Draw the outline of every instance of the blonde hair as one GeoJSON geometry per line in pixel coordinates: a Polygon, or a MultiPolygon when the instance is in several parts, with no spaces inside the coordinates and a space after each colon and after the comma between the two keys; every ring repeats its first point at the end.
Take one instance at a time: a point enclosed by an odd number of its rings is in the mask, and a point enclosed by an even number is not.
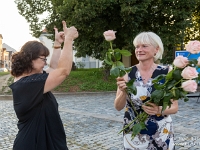
{"type": "Polygon", "coordinates": [[[160,37],[156,34],[152,32],[142,32],[138,34],[135,38],[133,42],[133,45],[136,46],[139,44],[149,44],[155,47],[156,48],[158,47],[159,48],[158,51],[154,57],[154,62],[156,62],[158,60],[162,59],[162,57],[164,50],[163,44],[160,37]]]}

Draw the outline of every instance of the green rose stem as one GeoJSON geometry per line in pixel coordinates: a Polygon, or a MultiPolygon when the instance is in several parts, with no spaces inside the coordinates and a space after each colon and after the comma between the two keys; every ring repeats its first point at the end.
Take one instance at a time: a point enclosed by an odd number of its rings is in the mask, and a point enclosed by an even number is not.
{"type": "Polygon", "coordinates": [[[113,57],[110,57],[114,59],[114,61],[113,62],[117,65],[116,59],[114,55],[114,51],[112,45],[112,41],[108,42],[110,43],[110,46],[112,51],[111,55],[113,55],[113,57]]]}
{"type": "MultiPolygon", "coordinates": [[[[131,103],[131,105],[135,113],[138,115],[138,114],[135,108],[133,103],[132,102],[129,94],[128,93],[127,88],[125,89],[126,95],[127,95],[129,100],[131,103]]],[[[115,62],[117,67],[116,57],[115,59],[114,51],[112,46],[112,42],[110,40],[109,44],[110,42],[111,51],[112,49],[112,53],[114,60],[114,64],[115,62]]]]}
{"type": "Polygon", "coordinates": [[[182,79],[180,80],[174,84],[174,87],[182,81],[182,79]]]}
{"type": "Polygon", "coordinates": [[[110,42],[110,46],[114,53],[114,51],[112,47],[112,42],[110,40],[109,44],[110,42]]]}
{"type": "MultiPolygon", "coordinates": [[[[148,117],[149,115],[146,113],[144,112],[142,113],[138,115],[137,114],[137,118],[136,116],[134,120],[133,120],[121,130],[118,134],[119,134],[128,128],[132,125],[140,124],[138,123],[141,122],[145,122],[145,121],[148,117]]],[[[142,129],[146,129],[146,127],[142,128],[140,128],[140,130],[136,131],[139,133],[134,133],[134,130],[133,132],[131,138],[132,136],[132,140],[135,136],[135,135],[139,134],[142,129]]],[[[126,132],[130,132],[132,128],[133,131],[132,127],[126,132]]]]}
{"type": "MultiPolygon", "coordinates": [[[[136,114],[135,119],[133,120],[129,123],[127,124],[129,125],[125,125],[125,127],[117,134],[119,134],[124,131],[132,125],[133,125],[137,124],[141,122],[145,122],[145,121],[149,115],[144,112],[140,114],[137,113],[139,112],[137,112],[131,99],[129,94],[128,93],[127,89],[126,87],[125,91],[131,104],[133,110],[136,114]]],[[[133,131],[132,136],[132,140],[135,136],[135,133],[133,131]]],[[[128,131],[128,132],[131,131],[132,128],[131,127],[128,131]]],[[[145,127],[146,128],[141,128],[139,132],[143,129],[147,128],[145,127]]]]}
{"type": "Polygon", "coordinates": [[[127,95],[133,109],[136,114],[137,116],[138,114],[138,113],[135,108],[130,96],[128,93],[127,89],[126,87],[125,91],[127,95]]]}
{"type": "Polygon", "coordinates": [[[139,115],[127,125],[119,132],[121,132],[126,129],[132,124],[133,124],[134,122],[139,123],[135,121],[139,120],[137,121],[145,121],[147,119],[148,115],[149,114],[147,114],[144,112],[139,115]]]}

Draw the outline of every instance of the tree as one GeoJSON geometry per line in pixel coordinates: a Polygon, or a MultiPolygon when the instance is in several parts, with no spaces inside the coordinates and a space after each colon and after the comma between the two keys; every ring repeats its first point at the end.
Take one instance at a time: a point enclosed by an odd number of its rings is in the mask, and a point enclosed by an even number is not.
{"type": "Polygon", "coordinates": [[[33,36],[38,37],[45,25],[49,33],[53,33],[53,27],[55,26],[61,30],[62,26],[61,21],[66,20],[69,26],[73,25],[79,30],[79,37],[74,44],[75,44],[77,51],[77,57],[89,55],[102,60],[104,57],[108,47],[109,47],[105,41],[103,36],[103,32],[110,29],[117,31],[116,35],[117,37],[112,46],[122,49],[127,49],[133,52],[134,48],[132,43],[133,39],[139,32],[146,31],[152,31],[158,34],[161,38],[164,44],[165,52],[163,63],[171,63],[174,56],[174,51],[177,44],[182,45],[184,41],[185,33],[186,28],[190,28],[194,26],[191,18],[198,6],[198,0],[189,1],[185,0],[178,1],[174,0],[147,0],[143,1],[139,0],[42,0],[30,0],[26,1],[20,0],[15,0],[20,14],[26,18],[30,25],[33,36]],[[49,14],[47,18],[40,21],[38,15],[48,11],[49,14]]]}
{"type": "Polygon", "coordinates": [[[198,3],[196,8],[192,15],[192,19],[191,17],[193,25],[191,28],[187,28],[186,31],[185,42],[189,41],[190,40],[200,40],[200,0],[199,3],[198,3]]]}

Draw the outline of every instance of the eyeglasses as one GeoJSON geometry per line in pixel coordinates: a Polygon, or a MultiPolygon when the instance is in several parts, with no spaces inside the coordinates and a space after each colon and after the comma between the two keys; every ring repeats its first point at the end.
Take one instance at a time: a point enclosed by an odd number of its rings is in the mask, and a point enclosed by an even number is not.
{"type": "Polygon", "coordinates": [[[38,58],[43,60],[45,62],[48,60],[45,58],[38,57],[38,58]]]}

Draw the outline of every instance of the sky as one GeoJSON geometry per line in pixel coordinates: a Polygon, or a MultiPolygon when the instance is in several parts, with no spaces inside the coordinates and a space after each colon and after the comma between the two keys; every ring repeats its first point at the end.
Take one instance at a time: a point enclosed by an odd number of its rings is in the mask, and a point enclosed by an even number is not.
{"type": "Polygon", "coordinates": [[[31,33],[29,29],[29,23],[27,23],[26,19],[18,13],[18,10],[16,5],[14,2],[14,0],[3,0],[1,1],[0,16],[0,34],[1,34],[3,38],[2,43],[5,43],[16,50],[19,51],[21,46],[28,41],[33,40],[39,40],[35,38],[29,33],[31,33]]]}

